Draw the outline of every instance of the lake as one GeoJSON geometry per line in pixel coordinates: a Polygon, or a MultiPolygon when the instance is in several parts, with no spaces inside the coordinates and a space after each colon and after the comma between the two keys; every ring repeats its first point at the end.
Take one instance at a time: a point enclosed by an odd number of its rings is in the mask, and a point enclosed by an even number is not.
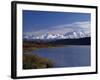
{"type": "Polygon", "coordinates": [[[91,61],[91,51],[90,53],[91,49],[90,51],[90,46],[84,45],[86,46],[82,45],[76,45],[78,46],[74,45],[75,46],[72,45],[70,46],[59,47],[49,48],[41,48],[33,51],[32,54],[36,54],[42,57],[47,58],[53,62],[54,63],[54,67],[77,67],[84,66],[88,66],[92,65],[89,63],[91,63],[90,59],[91,61]]]}

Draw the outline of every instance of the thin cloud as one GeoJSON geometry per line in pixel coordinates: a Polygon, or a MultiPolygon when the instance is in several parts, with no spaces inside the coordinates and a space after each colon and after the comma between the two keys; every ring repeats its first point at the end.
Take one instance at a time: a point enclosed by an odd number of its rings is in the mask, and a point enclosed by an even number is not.
{"type": "Polygon", "coordinates": [[[29,35],[33,34],[31,35],[37,35],[35,36],[44,34],[48,33],[55,34],[63,34],[68,32],[77,31],[83,31],[89,33],[90,33],[90,28],[91,24],[90,26],[90,21],[82,21],[80,22],[75,22],[70,24],[66,24],[55,26],[50,27],[50,28],[38,30],[39,31],[30,32],[24,33],[27,34],[31,34],[29,35]]]}

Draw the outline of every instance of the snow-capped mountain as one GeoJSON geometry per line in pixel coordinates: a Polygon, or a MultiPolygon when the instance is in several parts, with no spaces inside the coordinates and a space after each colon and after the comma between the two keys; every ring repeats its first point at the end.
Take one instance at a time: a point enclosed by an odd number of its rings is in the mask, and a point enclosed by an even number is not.
{"type": "Polygon", "coordinates": [[[88,33],[81,31],[76,31],[78,32],[72,31],[74,32],[69,32],[62,34],[57,34],[47,33],[37,36],[33,34],[29,35],[30,34],[24,34],[23,37],[25,39],[72,39],[77,38],[90,37],[90,33],[88,31],[88,33]]]}

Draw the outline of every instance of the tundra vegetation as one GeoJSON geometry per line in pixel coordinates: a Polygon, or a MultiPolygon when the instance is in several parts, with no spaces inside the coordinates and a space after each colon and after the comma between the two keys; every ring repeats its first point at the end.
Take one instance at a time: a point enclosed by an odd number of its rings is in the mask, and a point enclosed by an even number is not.
{"type": "Polygon", "coordinates": [[[46,46],[48,45],[39,44],[41,45],[37,44],[36,44],[24,42],[23,45],[23,69],[37,69],[48,68],[52,68],[53,66],[53,62],[50,60],[46,58],[44,58],[40,56],[35,54],[36,53],[31,53],[31,51],[35,52],[33,51],[40,48],[49,47],[54,47],[50,45],[46,46]]]}

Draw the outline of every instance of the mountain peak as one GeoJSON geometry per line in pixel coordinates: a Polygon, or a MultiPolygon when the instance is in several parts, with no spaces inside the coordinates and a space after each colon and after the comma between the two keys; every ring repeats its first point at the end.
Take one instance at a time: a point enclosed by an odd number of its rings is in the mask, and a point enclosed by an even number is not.
{"type": "Polygon", "coordinates": [[[67,32],[63,34],[58,34],[46,33],[38,36],[34,35],[35,34],[29,35],[27,34],[22,37],[25,39],[72,39],[77,38],[90,37],[90,33],[88,33],[81,31],[75,31],[71,32],[67,32]]]}

